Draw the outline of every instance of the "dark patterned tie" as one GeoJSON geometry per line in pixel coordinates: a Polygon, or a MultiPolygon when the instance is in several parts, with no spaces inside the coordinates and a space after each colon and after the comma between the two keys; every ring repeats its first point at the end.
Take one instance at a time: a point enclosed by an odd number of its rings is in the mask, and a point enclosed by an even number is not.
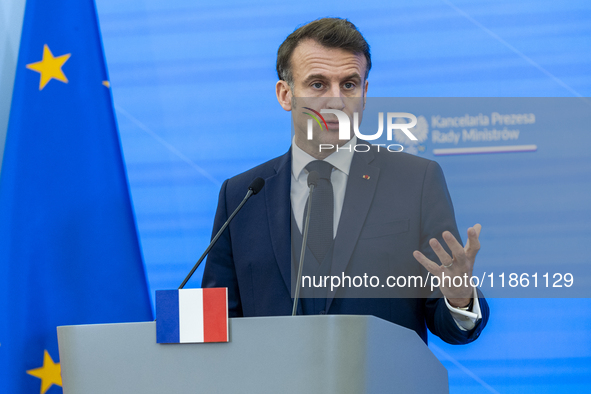
{"type": "MultiPolygon", "coordinates": [[[[333,166],[329,163],[321,160],[316,160],[311,162],[305,167],[309,172],[313,171],[317,171],[319,175],[319,179],[317,185],[314,189],[312,197],[311,213],[308,234],[307,246],[321,264],[326,254],[332,245],[333,239],[333,227],[334,205],[333,188],[330,179],[333,166]]],[[[306,204],[302,223],[305,224],[305,220],[307,213],[307,202],[306,204]]]]}

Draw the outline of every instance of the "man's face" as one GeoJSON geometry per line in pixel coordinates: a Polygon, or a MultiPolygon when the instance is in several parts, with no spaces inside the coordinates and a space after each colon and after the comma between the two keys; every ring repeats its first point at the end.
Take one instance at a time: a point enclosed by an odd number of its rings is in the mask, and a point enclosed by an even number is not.
{"type": "MultiPolygon", "coordinates": [[[[366,70],[366,60],[363,54],[356,54],[341,49],[325,47],[312,40],[305,40],[298,44],[292,55],[291,64],[293,79],[293,89],[284,81],[279,81],[277,85],[277,98],[284,109],[291,111],[295,130],[295,139],[298,146],[311,155],[318,158],[319,150],[319,144],[343,145],[349,140],[339,140],[339,124],[335,115],[331,114],[324,114],[328,129],[323,125],[322,130],[314,120],[313,125],[313,140],[307,140],[307,121],[312,118],[303,112],[310,112],[302,107],[311,108],[318,112],[322,109],[335,109],[345,112],[353,123],[353,113],[358,111],[360,123],[364,106],[368,83],[364,78],[366,70]]],[[[320,155],[325,157],[332,152],[323,149],[320,155]]]]}

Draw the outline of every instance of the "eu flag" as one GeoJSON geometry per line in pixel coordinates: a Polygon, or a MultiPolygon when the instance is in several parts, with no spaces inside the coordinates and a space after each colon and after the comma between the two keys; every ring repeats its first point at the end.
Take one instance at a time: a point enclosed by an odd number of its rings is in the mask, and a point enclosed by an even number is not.
{"type": "Polygon", "coordinates": [[[0,393],[61,393],[61,382],[56,327],[60,325],[139,321],[152,320],[152,312],[116,124],[95,7],[93,0],[27,0],[25,15],[0,182],[0,393]]]}

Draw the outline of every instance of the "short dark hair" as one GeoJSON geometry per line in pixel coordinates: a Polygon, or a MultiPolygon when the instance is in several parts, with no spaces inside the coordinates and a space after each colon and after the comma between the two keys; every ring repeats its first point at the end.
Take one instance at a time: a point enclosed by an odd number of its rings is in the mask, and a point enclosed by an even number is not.
{"type": "Polygon", "coordinates": [[[291,63],[291,58],[294,51],[297,46],[302,40],[311,39],[324,46],[330,48],[339,48],[357,54],[363,54],[366,59],[366,66],[365,79],[367,79],[371,66],[370,46],[353,23],[346,19],[338,18],[321,18],[297,28],[294,32],[290,34],[280,46],[278,50],[276,68],[279,79],[287,82],[291,85],[293,82],[293,77],[291,63]]]}

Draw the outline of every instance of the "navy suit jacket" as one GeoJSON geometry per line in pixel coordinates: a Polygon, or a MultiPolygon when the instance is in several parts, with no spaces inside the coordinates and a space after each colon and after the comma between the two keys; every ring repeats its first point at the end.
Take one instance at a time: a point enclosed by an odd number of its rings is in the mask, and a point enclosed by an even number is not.
{"type": "MultiPolygon", "coordinates": [[[[444,245],[441,235],[447,229],[460,241],[452,204],[441,168],[436,162],[403,153],[388,152],[382,148],[379,153],[373,146],[371,152],[354,153],[347,184],[345,198],[333,251],[332,273],[343,272],[354,275],[368,271],[368,262],[385,261],[398,272],[426,275],[426,271],[412,256],[413,250],[420,250],[433,261],[439,261],[428,244],[429,239],[436,238],[444,245]]],[[[230,317],[291,315],[293,301],[291,293],[292,275],[290,190],[291,186],[291,150],[283,155],[225,181],[221,189],[213,230],[215,234],[244,197],[250,183],[256,176],[265,179],[265,185],[261,192],[250,199],[236,216],[209,254],[203,276],[203,287],[228,287],[230,317]]],[[[479,298],[482,318],[470,332],[459,329],[438,289],[431,296],[420,298],[342,298],[330,296],[326,299],[326,308],[319,313],[373,315],[414,330],[427,343],[427,327],[446,342],[454,344],[468,343],[476,339],[486,324],[489,313],[488,304],[479,292],[479,298]]]]}

